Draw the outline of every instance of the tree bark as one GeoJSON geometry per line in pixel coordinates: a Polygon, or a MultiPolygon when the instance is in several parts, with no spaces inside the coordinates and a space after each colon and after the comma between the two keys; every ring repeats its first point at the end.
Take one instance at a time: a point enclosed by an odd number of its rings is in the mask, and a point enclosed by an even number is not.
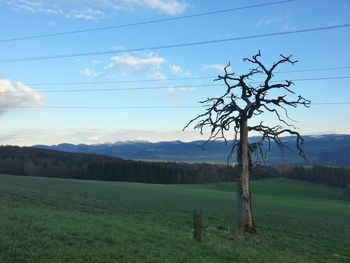
{"type": "Polygon", "coordinates": [[[251,195],[249,186],[249,182],[251,171],[251,159],[249,150],[248,135],[248,124],[247,126],[248,119],[243,117],[240,123],[240,141],[239,146],[237,150],[238,152],[237,157],[238,165],[240,169],[240,176],[237,182],[237,202],[238,224],[238,228],[241,233],[256,233],[256,229],[252,214],[251,201],[251,195]]]}

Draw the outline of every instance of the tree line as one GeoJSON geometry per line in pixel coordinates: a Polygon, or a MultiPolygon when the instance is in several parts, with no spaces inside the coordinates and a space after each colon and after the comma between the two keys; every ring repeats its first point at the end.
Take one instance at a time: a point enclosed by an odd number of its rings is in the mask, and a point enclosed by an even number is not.
{"type": "MultiPolygon", "coordinates": [[[[50,177],[77,179],[119,181],[150,183],[161,184],[193,184],[235,181],[239,175],[239,169],[235,167],[217,164],[199,163],[192,164],[188,163],[134,161],[100,155],[92,154],[72,153],[27,147],[7,146],[0,146],[0,173],[16,175],[50,177]]],[[[302,167],[284,166],[278,167],[256,166],[253,173],[253,179],[257,179],[277,177],[284,177],[324,184],[329,186],[345,188],[350,184],[350,169],[343,168],[315,166],[311,167],[302,167]]]]}

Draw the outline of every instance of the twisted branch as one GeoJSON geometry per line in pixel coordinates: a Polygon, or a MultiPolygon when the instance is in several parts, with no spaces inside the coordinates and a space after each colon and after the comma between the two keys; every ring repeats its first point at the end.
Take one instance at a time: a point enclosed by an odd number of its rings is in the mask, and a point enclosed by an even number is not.
{"type": "Polygon", "coordinates": [[[312,102],[299,95],[294,99],[289,99],[288,95],[291,96],[296,94],[292,89],[294,85],[293,81],[287,80],[282,83],[269,84],[274,76],[274,71],[280,66],[284,64],[289,64],[294,65],[298,60],[291,60],[291,56],[280,55],[281,58],[270,67],[266,67],[261,61],[261,51],[250,58],[244,58],[243,61],[251,63],[254,67],[246,74],[238,76],[229,72],[230,62],[224,69],[224,75],[220,75],[213,81],[223,81],[227,89],[222,96],[215,98],[209,98],[200,102],[207,110],[190,121],[183,129],[184,130],[194,123],[194,129],[199,130],[202,135],[205,128],[210,128],[210,136],[206,142],[222,139],[227,143],[227,133],[232,130],[234,137],[233,144],[228,159],[228,163],[231,158],[235,149],[239,144],[238,135],[240,131],[240,123],[242,119],[250,119],[254,116],[260,116],[266,112],[270,112],[275,115],[280,125],[272,127],[266,126],[261,122],[256,126],[248,127],[249,131],[255,131],[262,135],[261,142],[250,144],[250,153],[259,152],[263,160],[265,160],[266,154],[271,148],[271,142],[275,142],[283,154],[288,147],[282,141],[280,137],[282,135],[287,134],[296,136],[296,147],[300,156],[306,161],[308,161],[301,147],[304,141],[300,134],[296,131],[296,127],[288,121],[294,121],[289,117],[287,108],[300,106],[309,107],[312,102]],[[255,87],[250,84],[251,80],[257,73],[266,75],[261,84],[255,87]],[[280,91],[280,95],[272,99],[266,98],[271,90],[280,91]],[[268,141],[268,148],[264,154],[262,146],[264,141],[268,141]],[[281,117],[283,112],[285,117],[281,117]]]}

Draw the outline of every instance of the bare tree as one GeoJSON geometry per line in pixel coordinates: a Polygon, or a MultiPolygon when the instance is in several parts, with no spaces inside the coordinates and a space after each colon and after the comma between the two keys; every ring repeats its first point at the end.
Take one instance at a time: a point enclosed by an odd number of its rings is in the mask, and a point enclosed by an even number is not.
{"type": "Polygon", "coordinates": [[[222,96],[214,98],[209,98],[200,102],[206,109],[206,111],[190,121],[184,128],[185,130],[189,125],[194,124],[194,129],[198,129],[202,135],[205,129],[209,127],[210,133],[209,138],[207,142],[219,139],[223,139],[227,144],[227,133],[233,133],[233,146],[230,154],[228,157],[228,163],[235,149],[237,150],[237,164],[240,169],[240,175],[237,181],[237,196],[238,228],[241,233],[255,233],[256,229],[252,213],[251,202],[251,195],[249,185],[249,181],[253,167],[252,156],[253,152],[264,159],[271,147],[271,143],[275,142],[280,149],[282,154],[288,149],[279,136],[287,134],[296,136],[296,147],[300,156],[306,160],[305,155],[301,148],[304,141],[294,126],[290,122],[293,120],[288,117],[287,107],[292,107],[296,108],[299,105],[309,107],[311,102],[300,95],[293,99],[289,99],[287,95],[295,95],[291,88],[294,83],[288,80],[282,83],[276,83],[273,79],[275,70],[281,65],[286,63],[294,65],[297,61],[291,60],[291,56],[286,56],[280,55],[280,59],[269,68],[264,65],[261,61],[261,53],[260,52],[250,58],[244,58],[243,62],[249,62],[255,67],[246,74],[237,76],[233,73],[229,73],[230,63],[225,67],[223,76],[219,75],[215,81],[223,81],[227,87],[226,91],[222,96]],[[275,115],[279,124],[275,126],[270,126],[261,121],[259,125],[249,126],[248,121],[254,116],[259,116],[267,112],[271,113],[275,115]],[[262,135],[260,141],[253,143],[248,142],[248,132],[254,132],[262,135]],[[259,77],[263,76],[263,80],[254,86],[252,80],[256,75],[259,77]],[[267,146],[263,147],[265,142],[267,146]]]}

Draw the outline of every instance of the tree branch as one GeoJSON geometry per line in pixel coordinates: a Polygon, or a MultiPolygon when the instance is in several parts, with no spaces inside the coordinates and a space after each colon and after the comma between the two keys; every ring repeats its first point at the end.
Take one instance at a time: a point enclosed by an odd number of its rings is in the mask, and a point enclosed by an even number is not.
{"type": "MultiPolygon", "coordinates": [[[[240,124],[242,119],[250,119],[254,116],[262,116],[264,112],[272,112],[277,118],[278,122],[288,127],[288,128],[278,125],[271,127],[265,126],[262,121],[260,125],[249,127],[249,131],[259,132],[262,136],[260,143],[250,144],[250,152],[258,151],[262,154],[262,145],[264,141],[268,142],[268,150],[271,150],[271,141],[275,142],[280,149],[282,154],[288,147],[281,141],[280,136],[286,134],[292,135],[296,136],[296,147],[300,156],[306,161],[306,157],[300,146],[305,142],[299,133],[295,131],[296,127],[288,122],[288,120],[293,120],[289,117],[287,108],[300,106],[309,107],[312,102],[299,95],[294,99],[289,99],[287,95],[292,96],[296,93],[291,89],[294,84],[292,81],[288,80],[282,83],[269,84],[273,78],[275,69],[284,64],[289,64],[294,65],[298,60],[291,60],[291,56],[280,55],[281,58],[270,67],[266,67],[261,61],[261,51],[250,58],[244,58],[243,61],[248,62],[254,65],[253,69],[250,69],[248,73],[237,76],[233,73],[229,73],[230,63],[224,68],[224,75],[220,75],[213,81],[223,81],[227,89],[222,96],[215,98],[209,98],[200,102],[206,109],[204,113],[199,115],[188,123],[183,130],[194,124],[194,129],[198,129],[202,135],[204,130],[208,126],[210,133],[207,142],[214,140],[222,139],[227,143],[227,134],[233,128],[234,139],[233,146],[228,157],[228,162],[231,158],[234,150],[240,144],[237,137],[240,130],[240,124]],[[266,75],[260,85],[254,87],[249,84],[251,80],[257,73],[266,75]],[[282,93],[274,98],[267,98],[271,90],[282,93]],[[285,114],[285,118],[282,117],[281,112],[285,114]]],[[[262,158],[266,155],[261,154],[262,158]]]]}

